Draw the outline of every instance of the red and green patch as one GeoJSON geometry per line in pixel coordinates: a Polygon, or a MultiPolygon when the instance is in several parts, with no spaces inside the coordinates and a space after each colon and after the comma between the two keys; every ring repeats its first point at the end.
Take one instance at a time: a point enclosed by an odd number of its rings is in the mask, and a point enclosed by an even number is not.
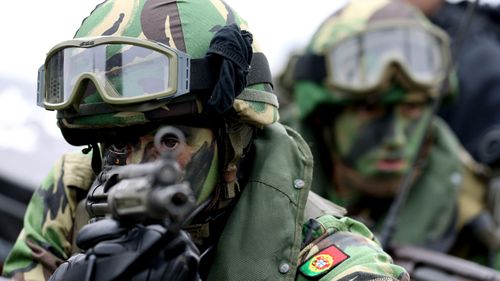
{"type": "Polygon", "coordinates": [[[300,266],[299,271],[304,275],[308,277],[319,277],[325,274],[338,265],[350,257],[337,247],[334,245],[324,249],[312,257],[300,266]]]}

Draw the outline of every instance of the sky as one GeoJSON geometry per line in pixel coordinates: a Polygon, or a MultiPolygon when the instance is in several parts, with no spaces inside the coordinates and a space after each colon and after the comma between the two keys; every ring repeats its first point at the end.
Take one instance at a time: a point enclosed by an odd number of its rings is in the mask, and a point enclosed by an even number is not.
{"type": "MultiPolygon", "coordinates": [[[[0,75],[7,75],[21,78],[28,81],[36,81],[38,67],[43,63],[46,54],[52,46],[62,41],[71,39],[82,21],[102,0],[81,0],[77,1],[59,0],[49,0],[39,1],[32,0],[28,1],[8,1],[0,11],[0,30],[5,42],[0,48],[0,75]]],[[[275,73],[282,70],[288,53],[294,49],[302,47],[322,20],[341,6],[345,4],[348,0],[309,0],[305,1],[293,0],[226,0],[229,4],[239,12],[249,23],[253,33],[262,46],[270,62],[271,70],[275,73]]],[[[500,0],[481,0],[481,2],[490,2],[499,3],[500,0]]]]}
{"type": "MultiPolygon", "coordinates": [[[[3,44],[0,48],[0,75],[6,75],[18,77],[32,81],[36,81],[38,67],[43,63],[46,53],[56,44],[65,40],[71,39],[83,20],[101,0],[70,1],[64,0],[51,0],[37,1],[31,0],[29,4],[30,8],[26,9],[26,1],[9,1],[6,8],[0,9],[0,29],[4,37],[8,39],[9,44],[3,44]]],[[[253,32],[266,52],[273,71],[278,71],[285,58],[285,53],[296,44],[304,44],[321,20],[327,16],[343,4],[346,0],[327,1],[323,0],[308,0],[307,3],[311,4],[310,8],[305,12],[302,1],[242,0],[230,0],[225,1],[238,11],[249,23],[253,32]],[[287,3],[284,8],[283,3],[287,3]]]]}

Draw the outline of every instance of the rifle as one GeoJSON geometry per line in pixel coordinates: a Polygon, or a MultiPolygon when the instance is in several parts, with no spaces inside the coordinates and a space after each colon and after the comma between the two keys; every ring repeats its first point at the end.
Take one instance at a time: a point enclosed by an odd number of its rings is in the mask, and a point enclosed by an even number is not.
{"type": "Polygon", "coordinates": [[[162,223],[171,230],[179,230],[181,225],[194,208],[194,195],[187,182],[178,182],[182,175],[180,167],[175,158],[181,149],[170,151],[163,149],[161,143],[162,139],[167,136],[177,138],[183,145],[185,141],[183,133],[173,127],[164,127],[157,132],[154,139],[155,148],[161,153],[161,157],[154,162],[124,165],[126,156],[125,149],[112,146],[106,152],[103,169],[96,179],[87,198],[86,208],[91,217],[91,221],[96,221],[110,215],[114,219],[126,225],[137,223],[149,223],[153,221],[166,220],[162,223]]]}
{"type": "Polygon", "coordinates": [[[436,281],[434,280],[447,281],[500,281],[500,272],[488,267],[460,258],[415,246],[403,245],[396,245],[392,244],[389,250],[394,258],[394,262],[407,270],[413,281],[436,281]]]}
{"type": "Polygon", "coordinates": [[[185,143],[184,135],[178,129],[171,127],[163,127],[156,133],[154,139],[155,147],[161,154],[158,160],[149,163],[125,165],[126,149],[113,146],[106,150],[103,169],[95,180],[87,197],[86,207],[91,217],[90,223],[84,226],[78,234],[76,245],[87,252],[69,258],[66,268],[58,268],[50,280],[83,280],[94,280],[105,281],[128,280],[133,276],[134,280],[164,280],[170,278],[168,272],[175,275],[170,280],[200,280],[197,270],[199,259],[198,249],[181,229],[184,223],[196,213],[194,194],[187,182],[180,182],[183,173],[175,158],[185,143]],[[182,147],[172,151],[162,148],[162,141],[166,136],[178,139],[182,147]]]}

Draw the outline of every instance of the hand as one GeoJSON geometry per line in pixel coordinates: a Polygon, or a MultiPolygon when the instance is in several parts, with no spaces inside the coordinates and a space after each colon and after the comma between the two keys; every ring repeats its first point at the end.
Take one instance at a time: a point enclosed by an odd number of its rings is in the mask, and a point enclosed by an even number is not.
{"type": "Polygon", "coordinates": [[[111,219],[106,222],[98,222],[88,225],[79,233],[79,247],[82,241],[80,234],[96,233],[100,235],[89,235],[90,239],[94,244],[84,240],[86,246],[90,246],[84,254],[78,254],[70,258],[58,268],[49,281],[73,280],[78,281],[97,280],[95,281],[127,280],[134,281],[153,280],[172,281],[191,280],[196,281],[200,280],[198,272],[199,252],[187,233],[182,231],[176,234],[169,233],[162,225],[137,225],[124,231],[121,227],[106,234],[103,225],[109,226],[111,219]],[[109,238],[101,241],[97,236],[109,238]]]}

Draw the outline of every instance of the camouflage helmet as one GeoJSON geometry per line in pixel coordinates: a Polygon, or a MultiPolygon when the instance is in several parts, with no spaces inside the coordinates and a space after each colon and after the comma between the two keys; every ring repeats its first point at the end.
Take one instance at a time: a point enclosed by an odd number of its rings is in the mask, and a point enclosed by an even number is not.
{"type": "MultiPolygon", "coordinates": [[[[379,88],[363,91],[354,90],[333,86],[329,79],[332,61],[340,56],[328,58],[331,54],[333,46],[349,39],[359,40],[360,34],[379,26],[393,28],[400,26],[416,26],[427,33],[431,33],[441,42],[439,56],[443,58],[443,64],[439,67],[443,78],[423,90],[431,99],[436,97],[442,82],[455,82],[449,80],[448,65],[451,61],[451,54],[448,37],[445,32],[430,22],[422,12],[404,1],[392,0],[353,0],[324,20],[313,36],[302,55],[298,58],[294,58],[295,62],[293,67],[289,67],[293,73],[293,96],[298,106],[300,117],[305,118],[316,110],[319,105],[340,105],[352,100],[370,98],[375,95],[379,95],[383,93],[379,88]]],[[[389,75],[393,75],[396,71],[398,76],[403,76],[400,65],[389,75]]],[[[389,77],[386,81],[385,87],[394,80],[389,77]]]]}
{"type": "MultiPolygon", "coordinates": [[[[100,4],[83,21],[74,38],[88,38],[98,36],[118,36],[138,38],[161,43],[188,54],[192,60],[204,58],[214,35],[219,30],[225,26],[234,24],[242,30],[248,30],[246,22],[229,6],[221,0],[172,1],[160,0],[109,0],[100,4]]],[[[189,94],[166,101],[133,104],[125,106],[111,106],[105,103],[90,82],[76,112],[67,109],[57,111],[58,124],[66,140],[72,145],[82,145],[104,141],[118,131],[172,119],[181,122],[191,119],[201,121],[217,115],[213,114],[208,118],[202,95],[211,95],[206,93],[189,94]]],[[[249,78],[245,88],[234,100],[232,109],[233,118],[255,126],[261,126],[273,123],[279,119],[277,99],[272,91],[271,79],[263,78],[263,74],[255,75],[259,78],[253,80],[260,83],[251,83],[249,78]]],[[[253,51],[252,68],[255,60],[260,59],[257,70],[270,76],[268,64],[258,44],[253,40],[252,47],[253,51]]]]}

